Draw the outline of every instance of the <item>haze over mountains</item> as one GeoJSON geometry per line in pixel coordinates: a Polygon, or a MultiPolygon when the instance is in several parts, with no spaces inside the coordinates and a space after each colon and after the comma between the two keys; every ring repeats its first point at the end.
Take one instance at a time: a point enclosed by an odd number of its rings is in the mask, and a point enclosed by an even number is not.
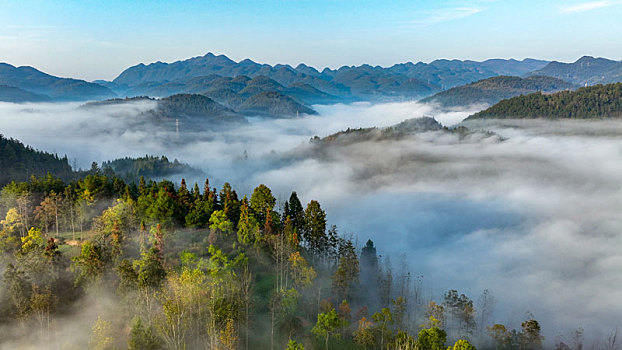
{"type": "Polygon", "coordinates": [[[134,93],[149,93],[153,86],[175,82],[180,88],[193,78],[214,75],[229,77],[245,76],[250,77],[265,76],[288,88],[293,84],[305,84],[323,92],[343,98],[355,99],[406,98],[415,98],[428,95],[434,92],[473,81],[497,75],[522,75],[545,66],[549,62],[530,59],[521,61],[493,59],[482,62],[451,60],[439,60],[428,63],[405,63],[386,68],[368,65],[354,66],[344,66],[335,70],[326,68],[321,71],[303,64],[296,67],[278,64],[274,66],[254,62],[248,59],[238,62],[233,61],[223,55],[216,56],[208,52],[205,56],[169,63],[156,62],[148,65],[140,64],[125,70],[108,86],[119,91],[125,89],[134,93]]]}
{"type": "Polygon", "coordinates": [[[11,91],[5,87],[3,89],[2,100],[5,101],[12,99],[16,102],[39,102],[43,100],[73,101],[78,100],[89,100],[110,98],[117,95],[106,87],[95,83],[90,83],[83,80],[56,77],[42,72],[32,67],[17,67],[4,63],[0,63],[0,85],[16,88],[11,91]],[[7,99],[4,99],[5,96],[11,96],[7,99]]]}
{"type": "Polygon", "coordinates": [[[589,56],[585,56],[573,63],[551,62],[543,68],[530,73],[534,75],[542,75],[554,77],[573,83],[581,85],[607,84],[622,81],[622,62],[601,58],[596,58],[589,56]]]}
{"type": "MultiPolygon", "coordinates": [[[[551,93],[566,90],[573,90],[578,86],[622,81],[622,62],[585,56],[573,63],[550,62],[532,59],[517,60],[493,59],[482,61],[438,60],[428,63],[402,63],[387,67],[364,65],[319,70],[301,63],[297,66],[260,64],[248,59],[236,62],[223,55],[209,54],[171,63],[156,62],[146,65],[142,63],[127,69],[112,81],[87,82],[82,80],[55,77],[30,67],[17,67],[7,64],[0,64],[0,102],[39,102],[103,100],[118,97],[131,97],[144,96],[160,98],[157,113],[161,120],[172,121],[176,113],[189,124],[209,120],[211,125],[243,122],[245,116],[261,116],[281,118],[316,113],[312,105],[365,101],[378,102],[412,100],[437,103],[443,107],[452,107],[482,104],[492,105],[504,99],[536,92],[551,93]],[[162,108],[170,96],[176,96],[177,106],[173,109],[162,108]]],[[[125,100],[113,100],[114,104],[125,100]]]]}

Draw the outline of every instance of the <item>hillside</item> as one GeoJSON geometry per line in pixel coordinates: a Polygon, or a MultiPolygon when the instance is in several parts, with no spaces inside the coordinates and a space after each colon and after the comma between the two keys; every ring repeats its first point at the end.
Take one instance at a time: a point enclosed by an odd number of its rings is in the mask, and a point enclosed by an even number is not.
{"type": "Polygon", "coordinates": [[[290,117],[305,114],[312,115],[317,114],[317,112],[299,103],[293,99],[276,91],[269,91],[256,94],[246,100],[237,108],[242,114],[251,115],[276,116],[279,117],[290,117]]]}
{"type": "Polygon", "coordinates": [[[466,106],[476,104],[487,104],[491,105],[505,99],[520,95],[527,94],[539,91],[548,92],[555,92],[563,90],[572,89],[576,87],[572,84],[556,78],[541,76],[531,76],[526,78],[522,78],[514,76],[499,76],[482,80],[465,85],[452,88],[421,100],[421,102],[428,103],[437,103],[443,107],[466,106]]]}
{"type": "Polygon", "coordinates": [[[45,152],[39,151],[27,146],[16,140],[6,138],[0,134],[0,170],[0,187],[12,181],[27,181],[31,175],[39,176],[45,176],[49,171],[53,176],[65,179],[70,179],[73,174],[72,168],[69,164],[67,157],[60,158],[56,155],[45,152]]]}
{"type": "Polygon", "coordinates": [[[589,56],[585,56],[573,63],[568,63],[552,62],[541,69],[530,73],[536,75],[544,75],[558,78],[580,85],[608,84],[622,81],[622,62],[601,58],[596,58],[589,56]]]}
{"type": "Polygon", "coordinates": [[[147,155],[143,157],[134,158],[126,157],[102,163],[102,169],[110,168],[116,174],[124,180],[128,182],[138,182],[141,176],[150,179],[157,179],[176,175],[195,176],[202,176],[203,172],[177,160],[170,162],[166,156],[157,157],[147,155]]]}
{"type": "Polygon", "coordinates": [[[580,88],[575,91],[564,91],[552,94],[533,93],[504,100],[485,110],[468,117],[467,119],[494,118],[546,118],[553,119],[574,118],[578,119],[593,118],[617,118],[622,117],[622,83],[602,85],[580,88]]]}
{"type": "Polygon", "coordinates": [[[50,97],[43,95],[30,92],[16,87],[5,85],[0,85],[0,101],[5,102],[19,103],[24,102],[42,102],[51,101],[50,97]]]}
{"type": "Polygon", "coordinates": [[[56,77],[42,72],[32,67],[17,67],[4,63],[0,63],[0,85],[6,85],[18,88],[34,94],[46,95],[54,100],[61,101],[78,101],[111,98],[117,95],[108,88],[98,84],[88,82],[81,80],[56,77]]]}
{"type": "Polygon", "coordinates": [[[353,129],[349,128],[327,136],[322,138],[316,137],[310,140],[315,146],[339,145],[344,145],[368,141],[377,141],[391,139],[397,139],[412,134],[431,131],[436,131],[443,130],[443,126],[433,118],[429,117],[420,117],[406,120],[402,122],[392,126],[384,128],[373,127],[369,128],[357,128],[353,129]]]}
{"type": "Polygon", "coordinates": [[[135,97],[122,99],[118,98],[101,101],[90,102],[85,104],[81,107],[86,109],[117,105],[147,101],[154,101],[153,107],[142,113],[143,117],[157,125],[165,126],[169,130],[176,130],[176,121],[179,121],[181,130],[189,131],[215,129],[225,126],[238,125],[247,123],[246,119],[235,111],[220,104],[207,96],[196,94],[179,94],[160,99],[156,99],[144,96],[135,97]]]}

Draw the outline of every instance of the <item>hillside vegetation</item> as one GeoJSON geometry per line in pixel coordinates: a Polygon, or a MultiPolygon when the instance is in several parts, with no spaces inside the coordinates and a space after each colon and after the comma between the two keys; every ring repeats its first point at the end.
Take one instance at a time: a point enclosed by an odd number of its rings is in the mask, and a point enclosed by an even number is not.
{"type": "Polygon", "coordinates": [[[471,116],[467,119],[488,118],[548,118],[552,119],[573,118],[577,119],[594,118],[617,118],[622,117],[622,83],[602,85],[580,88],[575,91],[565,91],[552,94],[533,93],[504,100],[485,110],[471,116]]]}
{"type": "Polygon", "coordinates": [[[44,176],[49,172],[60,178],[67,179],[71,179],[73,175],[73,171],[66,156],[61,158],[56,155],[45,152],[39,151],[27,146],[16,140],[6,138],[0,134],[0,185],[4,185],[12,181],[26,181],[32,176],[44,176]]]}
{"type": "Polygon", "coordinates": [[[541,76],[531,76],[526,78],[522,78],[513,76],[499,76],[482,80],[462,86],[455,87],[445,91],[436,94],[420,101],[425,103],[430,102],[437,103],[444,107],[466,106],[476,104],[486,104],[491,105],[505,99],[520,95],[527,94],[539,91],[546,92],[555,92],[569,89],[573,89],[577,86],[556,78],[541,76]]]}
{"type": "Polygon", "coordinates": [[[327,213],[316,199],[303,206],[295,191],[280,205],[269,187],[259,184],[249,196],[241,196],[226,182],[219,191],[206,180],[202,191],[197,184],[189,188],[183,179],[178,187],[169,181],[154,182],[141,178],[137,185],[97,172],[69,183],[50,177],[6,185],[0,192],[1,209],[5,218],[0,234],[0,256],[6,265],[0,287],[0,326],[11,331],[4,333],[0,343],[13,348],[167,350],[223,349],[228,350],[256,349],[445,350],[476,350],[472,343],[487,349],[542,349],[539,322],[529,315],[517,331],[495,323],[487,312],[493,306],[491,293],[484,291],[482,308],[477,315],[473,298],[451,289],[435,300],[424,299],[408,271],[395,272],[378,252],[374,242],[368,239],[360,251],[352,240],[339,234],[336,226],[327,226],[327,213]],[[46,341],[67,332],[73,335],[53,343],[46,341]],[[476,334],[483,334],[480,342],[473,341],[476,334]]]}
{"type": "Polygon", "coordinates": [[[170,177],[175,175],[196,176],[203,175],[202,171],[192,167],[175,159],[171,162],[168,158],[164,156],[158,157],[146,155],[143,157],[133,158],[127,157],[104,162],[101,165],[102,169],[110,168],[116,174],[124,180],[128,182],[138,182],[141,177],[157,179],[158,178],[170,177]]]}

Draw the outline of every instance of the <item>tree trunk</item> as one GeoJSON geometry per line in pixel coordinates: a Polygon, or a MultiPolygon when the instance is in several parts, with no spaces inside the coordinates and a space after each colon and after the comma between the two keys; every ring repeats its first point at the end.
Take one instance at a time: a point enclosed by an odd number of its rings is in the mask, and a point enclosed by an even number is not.
{"type": "Polygon", "coordinates": [[[58,238],[59,230],[58,213],[58,202],[56,198],[55,200],[55,207],[54,205],[55,211],[55,220],[56,234],[58,238]]]}

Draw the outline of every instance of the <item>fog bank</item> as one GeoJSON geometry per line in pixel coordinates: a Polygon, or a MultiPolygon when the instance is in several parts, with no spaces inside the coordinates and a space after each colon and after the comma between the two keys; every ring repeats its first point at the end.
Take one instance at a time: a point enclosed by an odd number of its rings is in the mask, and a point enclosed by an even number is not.
{"type": "Polygon", "coordinates": [[[622,288],[622,182],[622,123],[607,121],[501,121],[464,123],[471,128],[496,131],[505,141],[474,136],[464,138],[444,132],[429,132],[398,140],[373,141],[331,146],[327,157],[310,153],[308,140],[315,135],[322,137],[346,128],[389,126],[410,118],[431,115],[448,124],[457,123],[473,111],[438,112],[431,106],[409,102],[375,105],[364,103],[350,105],[316,106],[320,116],[272,120],[252,118],[250,126],[228,131],[198,134],[184,128],[178,136],[173,127],[152,127],[139,121],[140,112],[152,107],[145,103],[111,109],[86,112],[73,104],[45,105],[0,104],[0,132],[40,149],[67,155],[83,168],[92,162],[127,156],[162,155],[179,159],[205,170],[216,187],[228,180],[240,192],[249,193],[258,183],[265,183],[283,199],[295,189],[303,201],[318,199],[327,210],[329,222],[337,224],[342,232],[352,232],[361,244],[371,237],[382,255],[396,257],[404,253],[414,275],[423,275],[426,289],[438,299],[447,289],[457,289],[476,299],[483,289],[490,289],[499,301],[495,320],[517,328],[528,310],[540,321],[547,340],[581,326],[587,333],[602,336],[617,326],[622,312],[622,300],[613,296],[622,288]]]}

